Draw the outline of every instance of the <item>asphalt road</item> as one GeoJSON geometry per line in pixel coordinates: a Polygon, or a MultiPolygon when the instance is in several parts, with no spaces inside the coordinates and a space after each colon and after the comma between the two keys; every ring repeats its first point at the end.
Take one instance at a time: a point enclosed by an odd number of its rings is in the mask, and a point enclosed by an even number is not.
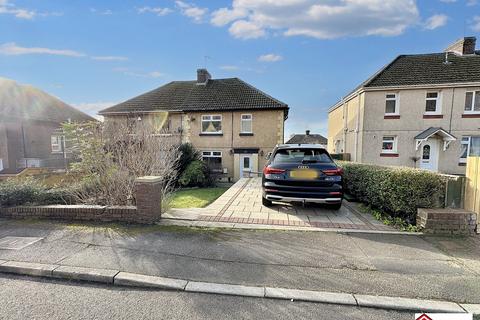
{"type": "Polygon", "coordinates": [[[226,296],[133,289],[116,288],[76,282],[67,282],[52,280],[40,280],[32,278],[0,275],[0,319],[17,319],[21,320],[32,319],[40,320],[45,319],[130,319],[240,319],[321,319],[340,320],[349,319],[375,320],[386,319],[392,320],[413,319],[413,314],[387,311],[367,308],[347,307],[333,305],[226,296]]]}

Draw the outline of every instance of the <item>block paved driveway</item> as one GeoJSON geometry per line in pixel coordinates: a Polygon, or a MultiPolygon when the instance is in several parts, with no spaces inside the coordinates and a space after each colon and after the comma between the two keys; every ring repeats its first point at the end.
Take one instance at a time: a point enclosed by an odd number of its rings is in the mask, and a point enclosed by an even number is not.
{"type": "Polygon", "coordinates": [[[300,205],[295,205],[276,203],[271,207],[262,206],[262,201],[261,178],[245,178],[240,180],[235,184],[213,203],[207,207],[204,214],[200,215],[198,219],[204,221],[255,224],[262,224],[325,228],[350,229],[361,229],[385,231],[395,231],[395,229],[384,224],[376,220],[370,215],[362,213],[354,209],[355,205],[346,201],[340,210],[330,210],[328,207],[320,205],[307,205],[305,208],[300,205]]]}

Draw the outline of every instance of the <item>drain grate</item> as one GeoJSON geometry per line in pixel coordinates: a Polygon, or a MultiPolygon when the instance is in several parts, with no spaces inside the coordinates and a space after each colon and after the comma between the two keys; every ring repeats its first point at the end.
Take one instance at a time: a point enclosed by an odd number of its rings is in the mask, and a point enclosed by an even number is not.
{"type": "Polygon", "coordinates": [[[20,250],[30,245],[43,239],[44,238],[36,237],[22,237],[6,236],[8,237],[1,238],[0,241],[0,249],[16,250],[20,250]]]}

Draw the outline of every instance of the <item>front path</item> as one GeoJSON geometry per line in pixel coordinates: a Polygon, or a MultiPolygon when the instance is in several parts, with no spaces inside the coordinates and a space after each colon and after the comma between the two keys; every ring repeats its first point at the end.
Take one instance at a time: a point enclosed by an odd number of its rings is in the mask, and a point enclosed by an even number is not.
{"type": "Polygon", "coordinates": [[[261,178],[246,178],[240,180],[209,206],[202,213],[197,219],[202,221],[234,223],[272,225],[325,228],[370,230],[385,231],[395,231],[393,227],[386,226],[369,215],[362,214],[356,210],[346,200],[340,210],[335,211],[330,209],[326,206],[316,205],[309,205],[305,206],[275,203],[272,207],[266,207],[262,205],[262,201],[261,178]]]}

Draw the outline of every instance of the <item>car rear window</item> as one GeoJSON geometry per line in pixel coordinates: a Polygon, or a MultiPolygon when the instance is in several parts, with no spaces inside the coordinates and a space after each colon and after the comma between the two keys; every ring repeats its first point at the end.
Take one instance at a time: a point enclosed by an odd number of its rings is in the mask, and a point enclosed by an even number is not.
{"type": "Polygon", "coordinates": [[[326,151],[322,149],[304,148],[300,148],[298,149],[281,149],[277,151],[272,162],[275,164],[286,163],[333,163],[330,157],[326,151]]]}

